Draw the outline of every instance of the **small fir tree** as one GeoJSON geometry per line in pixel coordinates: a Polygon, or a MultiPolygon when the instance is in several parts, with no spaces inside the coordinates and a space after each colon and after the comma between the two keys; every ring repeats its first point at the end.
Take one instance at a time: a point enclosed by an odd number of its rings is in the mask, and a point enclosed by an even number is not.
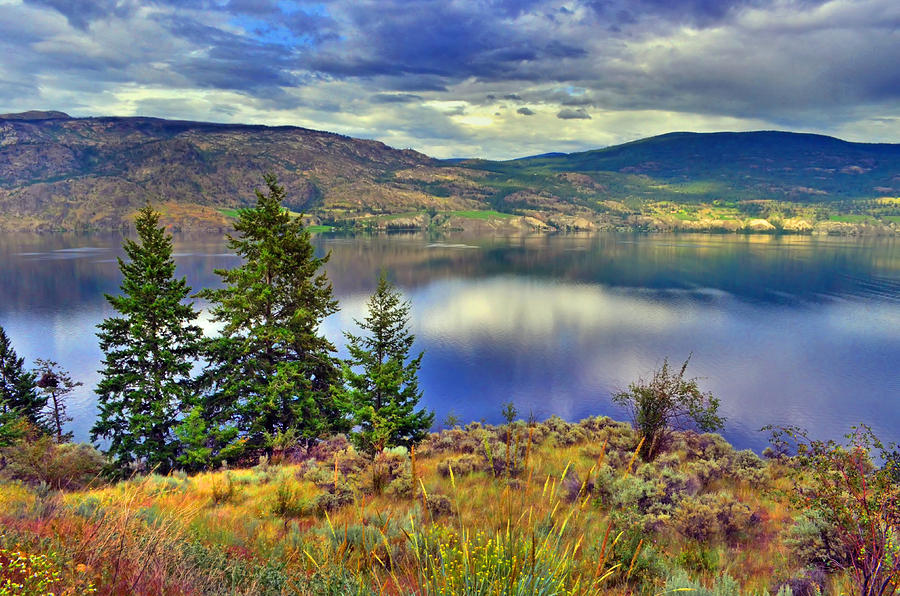
{"type": "Polygon", "coordinates": [[[179,453],[175,432],[183,405],[190,401],[193,390],[191,372],[201,347],[202,331],[195,323],[197,315],[192,303],[185,302],[191,291],[184,278],[176,279],[171,238],[159,224],[159,215],[149,204],[138,212],[136,223],[139,242],[126,240],[123,246],[129,260],[118,259],[123,278],[120,296],[105,296],[120,316],[108,318],[99,325],[100,346],[104,353],[102,378],[97,388],[99,416],[91,432],[92,439],[109,438],[108,454],[121,466],[138,463],[166,472],[173,466],[179,453]]]}
{"type": "Polygon", "coordinates": [[[4,329],[0,325],[0,415],[9,420],[21,418],[33,425],[48,431],[42,427],[42,411],[46,403],[46,397],[38,392],[35,384],[36,374],[26,370],[24,366],[24,358],[18,357],[4,329]]]}
{"type": "MultiPolygon", "coordinates": [[[[211,301],[213,319],[223,324],[221,335],[210,343],[207,357],[210,363],[204,378],[208,391],[196,405],[203,424],[215,434],[228,439],[230,443],[198,447],[199,452],[205,449],[233,451],[237,446],[235,428],[248,448],[270,448],[265,437],[294,430],[298,437],[310,440],[341,428],[341,415],[331,395],[331,387],[339,378],[340,370],[333,354],[335,347],[318,331],[322,320],[338,310],[331,285],[322,269],[329,256],[317,257],[302,218],[292,216],[281,206],[286,194],[272,175],[265,175],[268,193],[256,192],[257,202],[253,208],[240,210],[235,226],[238,235],[228,237],[229,246],[243,261],[238,268],[215,270],[226,286],[222,289],[204,290],[198,295],[211,301]]],[[[199,420],[194,420],[192,428],[184,427],[183,434],[198,437],[199,420]]]]}
{"type": "Polygon", "coordinates": [[[410,306],[382,272],[376,289],[368,303],[368,315],[364,321],[355,321],[367,334],[361,337],[346,332],[350,357],[344,367],[345,388],[341,390],[343,400],[350,413],[356,429],[352,434],[356,446],[362,450],[371,453],[380,451],[386,447],[401,445],[409,447],[425,438],[434,420],[434,413],[415,408],[423,395],[418,387],[418,373],[424,353],[410,359],[414,336],[409,330],[409,318],[410,306]]]}
{"type": "Polygon", "coordinates": [[[26,422],[19,416],[17,411],[9,409],[4,406],[3,400],[0,400],[0,448],[11,445],[24,436],[26,429],[26,422]]]}
{"type": "Polygon", "coordinates": [[[63,433],[63,425],[73,420],[67,413],[67,396],[77,387],[84,383],[73,381],[67,370],[59,366],[57,362],[38,358],[35,362],[38,377],[37,386],[44,395],[47,404],[43,414],[43,425],[52,429],[57,443],[69,442],[72,438],[72,432],[63,433]]]}

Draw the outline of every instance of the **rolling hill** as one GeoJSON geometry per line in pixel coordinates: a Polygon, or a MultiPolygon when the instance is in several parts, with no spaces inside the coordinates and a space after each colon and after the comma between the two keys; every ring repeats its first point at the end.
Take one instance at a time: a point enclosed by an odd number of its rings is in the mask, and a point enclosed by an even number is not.
{"type": "Polygon", "coordinates": [[[754,218],[777,222],[804,218],[810,230],[820,222],[864,224],[894,231],[900,212],[900,145],[851,143],[826,136],[770,131],[742,133],[672,133],[604,149],[568,154],[553,153],[507,161],[467,160],[436,160],[416,151],[392,149],[382,143],[296,127],[224,124],[131,117],[72,118],[61,112],[30,112],[0,115],[0,230],[117,229],[129,226],[133,212],[148,199],[162,210],[166,223],[180,229],[226,229],[233,210],[250,203],[265,171],[275,173],[288,190],[290,209],[311,214],[324,223],[364,222],[375,227],[465,227],[490,221],[499,225],[551,229],[618,227],[656,229],[717,227],[708,222],[728,222],[725,229],[745,229],[754,218]]]}

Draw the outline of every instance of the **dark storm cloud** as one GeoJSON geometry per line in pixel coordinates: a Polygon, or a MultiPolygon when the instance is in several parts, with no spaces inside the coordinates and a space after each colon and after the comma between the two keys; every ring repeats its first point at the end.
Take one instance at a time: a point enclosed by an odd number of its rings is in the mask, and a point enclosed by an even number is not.
{"type": "Polygon", "coordinates": [[[529,116],[533,115],[536,113],[530,109],[526,107],[522,107],[518,109],[517,108],[517,113],[522,115],[529,116]]]}
{"type": "Polygon", "coordinates": [[[573,109],[569,108],[565,108],[557,113],[556,117],[560,119],[566,120],[575,119],[591,119],[591,117],[583,108],[573,109]]]}
{"type": "Polygon", "coordinates": [[[319,52],[309,52],[306,65],[311,69],[341,77],[361,77],[391,73],[398,75],[435,75],[443,78],[449,83],[471,77],[493,80],[513,79],[522,76],[521,65],[552,59],[579,58],[587,55],[587,50],[574,40],[563,41],[556,39],[551,31],[536,31],[518,26],[510,17],[521,17],[541,2],[448,3],[443,0],[429,0],[414,2],[407,0],[336,2],[329,5],[334,11],[334,18],[344,25],[345,35],[339,42],[324,45],[319,52]]]}

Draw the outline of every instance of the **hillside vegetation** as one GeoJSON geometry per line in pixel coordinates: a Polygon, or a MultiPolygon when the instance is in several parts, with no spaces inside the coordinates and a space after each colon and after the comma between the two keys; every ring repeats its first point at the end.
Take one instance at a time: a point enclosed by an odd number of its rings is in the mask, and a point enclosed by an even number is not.
{"type": "Polygon", "coordinates": [[[501,426],[473,424],[433,434],[411,454],[402,448],[384,451],[373,460],[358,454],[342,436],[305,450],[297,449],[260,458],[257,466],[188,476],[182,473],[142,476],[110,486],[88,478],[84,488],[64,493],[51,490],[54,470],[48,470],[43,484],[3,483],[0,492],[0,548],[44,557],[59,577],[54,587],[95,585],[102,594],[657,594],[684,586],[705,595],[704,585],[722,595],[767,594],[790,582],[800,595],[817,581],[826,589],[847,584],[845,576],[823,574],[817,525],[802,518],[779,491],[792,488],[784,472],[788,460],[765,461],[748,451],[736,451],[715,434],[677,433],[656,460],[646,464],[635,454],[640,438],[629,426],[600,416],[574,424],[555,418],[535,425],[520,421],[501,426]]]}
{"type": "Polygon", "coordinates": [[[900,145],[851,143],[824,136],[779,132],[731,133],[673,133],[595,151],[548,155],[502,162],[480,160],[440,161],[414,151],[393,149],[381,143],[301,128],[187,122],[138,117],[70,118],[61,112],[34,112],[0,115],[0,230],[115,229],[132,226],[134,212],[148,200],[158,205],[168,226],[183,229],[227,229],[234,210],[252,201],[254,186],[264,172],[274,173],[287,189],[287,208],[311,215],[314,223],[368,229],[467,229],[508,232],[584,229],[617,229],[819,233],[895,233],[900,221],[900,145]]]}

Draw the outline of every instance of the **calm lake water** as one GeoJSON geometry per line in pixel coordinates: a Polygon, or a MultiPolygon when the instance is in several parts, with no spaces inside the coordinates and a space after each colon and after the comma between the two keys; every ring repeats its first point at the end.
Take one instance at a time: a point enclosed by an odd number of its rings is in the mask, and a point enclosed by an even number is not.
{"type": "MultiPolygon", "coordinates": [[[[689,374],[702,378],[701,387],[719,396],[728,423],[723,434],[739,447],[761,450],[768,442],[760,427],[767,424],[800,424],[819,437],[840,437],[852,424],[868,423],[885,439],[900,441],[900,242],[891,239],[679,235],[675,236],[610,235],[485,238],[409,235],[360,238],[316,237],[318,248],[333,253],[327,268],[342,310],[324,323],[325,333],[342,348],[342,331],[365,315],[365,303],[383,266],[412,301],[417,348],[426,352],[420,377],[426,406],[435,409],[439,423],[451,412],[465,420],[499,421],[502,404],[513,401],[523,417],[559,415],[571,421],[600,413],[627,420],[627,413],[610,403],[610,394],[640,376],[648,376],[666,357],[679,362],[693,352],[689,374]]],[[[85,384],[70,400],[76,439],[85,440],[96,413],[93,392],[101,357],[94,332],[96,323],[113,314],[102,294],[118,292],[121,237],[110,235],[6,235],[0,238],[0,320],[21,356],[57,360],[85,384]]],[[[177,265],[194,289],[219,285],[212,268],[235,266],[239,261],[227,252],[222,236],[176,236],[177,265]]]]}

